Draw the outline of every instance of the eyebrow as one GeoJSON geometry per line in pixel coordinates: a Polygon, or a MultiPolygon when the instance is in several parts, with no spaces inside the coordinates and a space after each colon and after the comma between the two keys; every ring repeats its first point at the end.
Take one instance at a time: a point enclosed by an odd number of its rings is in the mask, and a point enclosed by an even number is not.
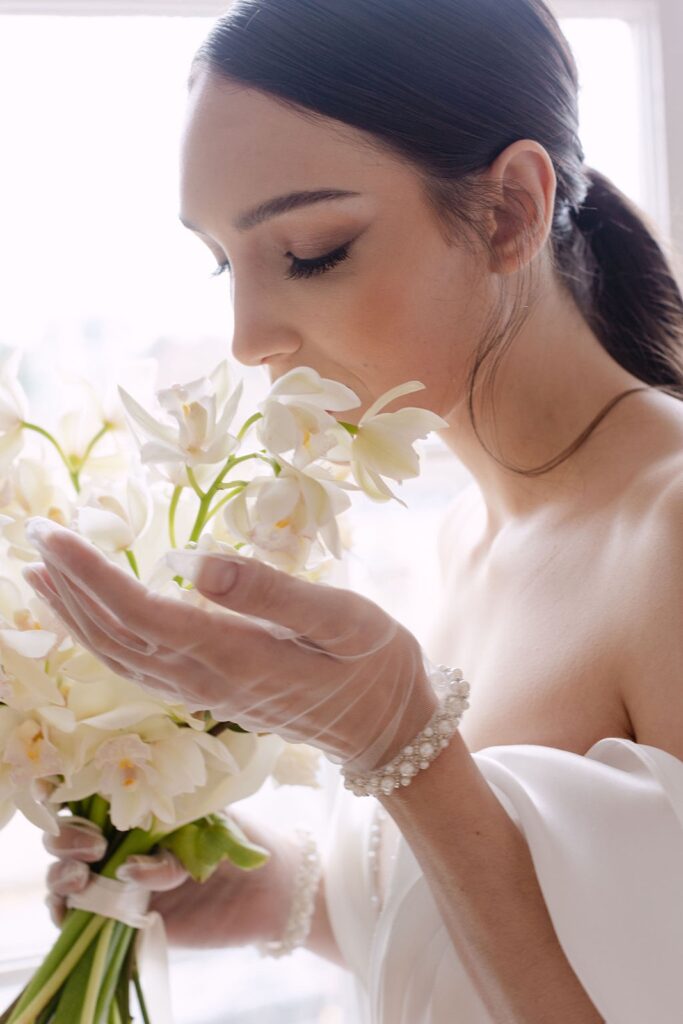
{"type": "MultiPolygon", "coordinates": [[[[311,204],[344,198],[360,196],[359,192],[336,189],[324,189],[322,190],[297,191],[274,197],[252,208],[242,212],[234,221],[233,225],[237,231],[243,233],[271,218],[311,204]]],[[[198,227],[179,216],[181,223],[186,227],[201,234],[207,234],[198,227]]]]}

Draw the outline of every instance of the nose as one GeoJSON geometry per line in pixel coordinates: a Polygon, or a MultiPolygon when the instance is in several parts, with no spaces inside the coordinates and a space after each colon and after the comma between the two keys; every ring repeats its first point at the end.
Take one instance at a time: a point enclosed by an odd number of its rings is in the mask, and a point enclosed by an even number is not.
{"type": "Polygon", "coordinates": [[[252,296],[250,301],[242,291],[237,301],[231,286],[231,292],[234,321],[231,347],[234,358],[245,366],[258,366],[282,356],[291,355],[301,347],[301,339],[295,328],[287,324],[277,312],[264,298],[263,291],[252,296]]]}

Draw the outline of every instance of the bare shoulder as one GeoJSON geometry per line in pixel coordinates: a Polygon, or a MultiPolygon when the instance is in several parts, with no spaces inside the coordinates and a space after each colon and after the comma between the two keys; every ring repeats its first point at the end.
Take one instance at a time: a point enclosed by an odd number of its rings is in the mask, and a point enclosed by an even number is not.
{"type": "Polygon", "coordinates": [[[629,589],[624,633],[626,658],[622,678],[622,696],[629,715],[637,742],[658,747],[683,760],[683,439],[680,449],[659,460],[640,481],[633,495],[634,528],[628,533],[633,539],[633,549],[625,554],[626,577],[621,584],[629,589]]]}

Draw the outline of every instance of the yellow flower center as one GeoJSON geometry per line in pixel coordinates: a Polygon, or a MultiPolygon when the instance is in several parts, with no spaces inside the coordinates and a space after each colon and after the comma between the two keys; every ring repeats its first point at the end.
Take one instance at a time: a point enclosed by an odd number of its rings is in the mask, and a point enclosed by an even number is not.
{"type": "Polygon", "coordinates": [[[40,624],[27,609],[22,609],[14,612],[14,619],[16,627],[23,631],[33,629],[38,630],[42,629],[40,624]]]}
{"type": "Polygon", "coordinates": [[[129,759],[125,758],[119,762],[119,767],[124,773],[124,777],[122,781],[122,785],[127,788],[136,784],[135,765],[129,759]]]}
{"type": "Polygon", "coordinates": [[[285,518],[275,523],[275,528],[282,529],[290,525],[290,518],[285,518]]]}
{"type": "Polygon", "coordinates": [[[47,517],[60,525],[64,526],[68,526],[67,520],[62,510],[58,507],[54,506],[50,506],[47,513],[47,517]]]}
{"type": "Polygon", "coordinates": [[[42,731],[38,730],[38,731],[29,742],[26,751],[28,759],[34,763],[40,761],[40,744],[43,740],[43,736],[42,731]]]}

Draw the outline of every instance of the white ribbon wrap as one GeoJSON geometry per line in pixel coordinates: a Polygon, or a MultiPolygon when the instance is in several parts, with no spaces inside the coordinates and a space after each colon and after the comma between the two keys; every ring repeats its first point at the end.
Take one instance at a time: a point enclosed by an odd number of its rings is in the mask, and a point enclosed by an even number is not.
{"type": "Polygon", "coordinates": [[[174,1024],[171,1005],[167,939],[162,916],[157,911],[148,911],[152,890],[135,884],[93,874],[90,883],[82,892],[70,895],[66,900],[66,908],[77,908],[118,920],[139,931],[134,940],[141,985],[149,1017],[153,1024],[174,1024]]]}

